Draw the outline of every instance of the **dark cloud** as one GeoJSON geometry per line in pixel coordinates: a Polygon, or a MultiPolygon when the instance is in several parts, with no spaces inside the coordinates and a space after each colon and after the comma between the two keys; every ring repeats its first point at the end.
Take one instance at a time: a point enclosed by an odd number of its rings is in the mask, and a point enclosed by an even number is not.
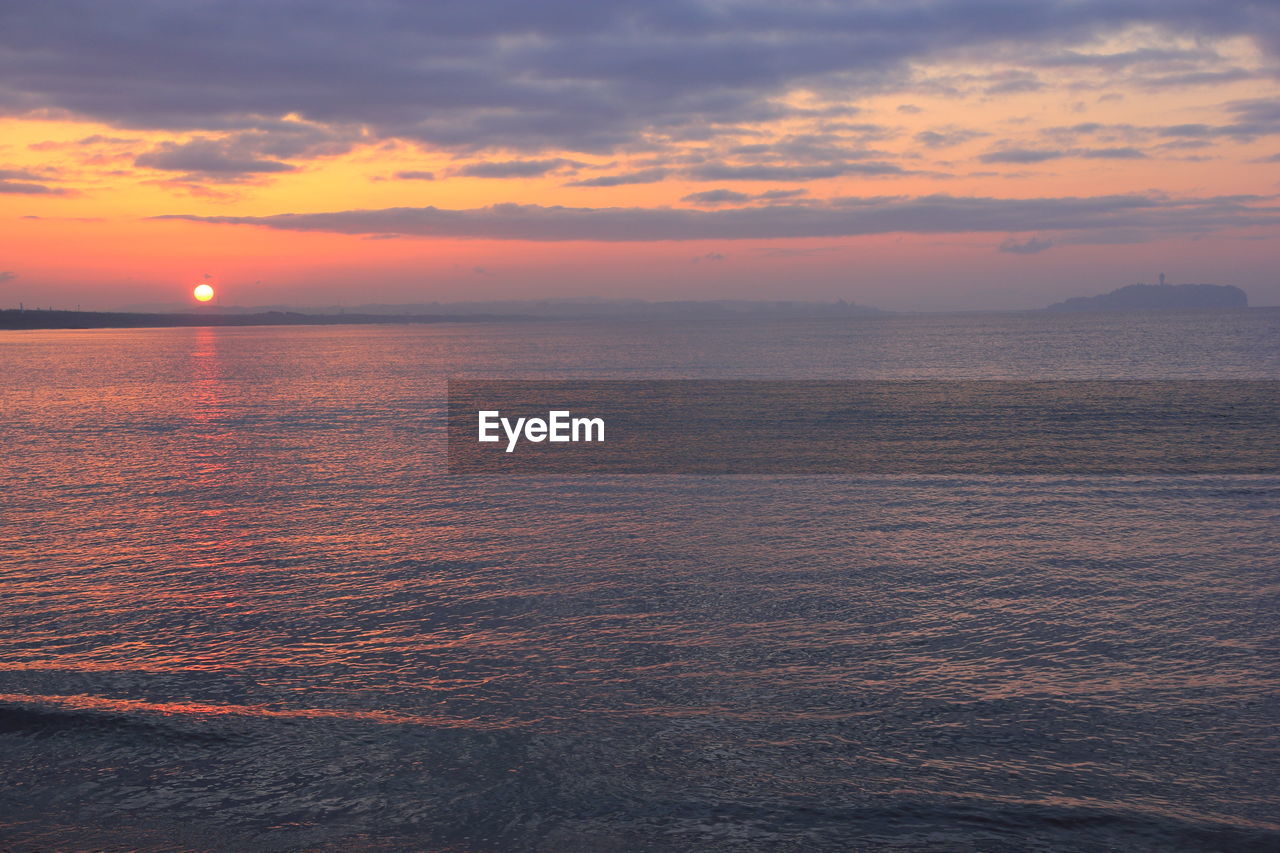
{"type": "Polygon", "coordinates": [[[140,140],[135,138],[115,137],[95,134],[75,141],[45,141],[28,145],[29,149],[38,151],[63,149],[86,148],[105,146],[123,146],[137,144],[140,140]]]}
{"type": "Polygon", "coordinates": [[[1253,79],[1260,79],[1263,75],[1242,69],[1232,68],[1219,71],[1197,71],[1135,78],[1133,83],[1148,89],[1180,88],[1184,87],[1214,85],[1253,79]]]}
{"type": "Polygon", "coordinates": [[[17,278],[17,274],[11,271],[6,270],[4,271],[0,271],[0,283],[10,281],[17,278]]]}
{"type": "Polygon", "coordinates": [[[1039,132],[1061,144],[1071,144],[1078,136],[1093,136],[1095,141],[1139,141],[1174,138],[1180,141],[1161,143],[1161,147],[1193,145],[1210,146],[1213,140],[1228,138],[1238,141],[1249,141],[1255,138],[1280,134],[1280,108],[1273,99],[1258,99],[1232,102],[1222,105],[1222,109],[1237,119],[1228,124],[1189,123],[1159,126],[1140,126],[1128,123],[1112,123],[1084,122],[1069,126],[1044,127],[1039,132]]]}
{"type": "Polygon", "coordinates": [[[65,195],[70,194],[68,190],[48,185],[49,181],[56,181],[56,170],[45,170],[46,174],[24,169],[0,169],[0,194],[41,195],[65,195]]]}
{"type": "Polygon", "coordinates": [[[99,134],[95,134],[76,141],[72,144],[79,146],[110,145],[125,145],[134,144],[141,141],[135,138],[113,137],[99,134]]]}
{"type": "MultiPolygon", "coordinates": [[[[1013,45],[1051,57],[1049,64],[1146,62],[1157,57],[1075,58],[1068,52],[1137,25],[1171,37],[1251,37],[1264,51],[1280,52],[1280,13],[1273,2],[1202,3],[1161,0],[1050,0],[1029,4],[1000,0],[904,0],[895,3],[767,2],[763,0],[656,0],[650,3],[561,0],[475,0],[425,3],[414,0],[296,0],[269,3],[234,0],[215,2],[56,0],[5,4],[0,32],[0,112],[85,117],[115,126],[189,132],[267,131],[285,115],[328,128],[364,127],[370,139],[399,138],[470,151],[500,147],[532,152],[551,149],[603,152],[655,135],[681,139],[784,116],[819,115],[838,106],[806,110],[783,104],[778,96],[797,87],[839,94],[844,101],[902,87],[915,67],[934,59],[1013,45]]],[[[237,160],[253,169],[271,161],[317,155],[272,153],[264,150],[204,158],[205,174],[234,174],[237,160]]],[[[1032,74],[1019,72],[986,83],[989,92],[1030,91],[1039,85],[1032,74]]]]}
{"type": "Polygon", "coordinates": [[[1093,122],[1084,122],[1069,126],[1048,127],[1040,130],[1042,134],[1053,136],[1072,136],[1086,134],[1094,134],[1116,126],[1093,122]]]}
{"type": "Polygon", "coordinates": [[[16,180],[0,179],[0,194],[50,195],[65,195],[67,191],[60,188],[51,187],[44,184],[16,180]]]}
{"type": "Polygon", "coordinates": [[[0,180],[39,181],[46,180],[45,177],[29,170],[13,169],[0,169],[0,180]]]}
{"type": "Polygon", "coordinates": [[[611,187],[625,185],[643,184],[659,182],[667,176],[668,172],[667,168],[656,167],[629,172],[601,176],[567,183],[566,186],[581,187],[611,187]]]}
{"type": "Polygon", "coordinates": [[[998,247],[998,251],[1005,253],[1020,254],[1037,254],[1050,248],[1054,245],[1052,241],[1044,240],[1034,237],[1021,241],[1011,237],[1003,241],[998,247]]]}
{"type": "Polygon", "coordinates": [[[916,198],[893,197],[837,199],[820,204],[759,206],[717,210],[658,208],[592,208],[507,204],[471,209],[401,208],[264,216],[213,216],[171,215],[156,218],[360,235],[383,234],[535,241],[589,241],[624,242],[717,239],[763,239],[848,236],[891,233],[1006,233],[1125,230],[1160,235],[1202,233],[1225,228],[1280,225],[1280,207],[1265,206],[1263,197],[1242,196],[1181,200],[1142,195],[1120,195],[1086,198],[996,199],[936,195],[916,198]]]}
{"type": "Polygon", "coordinates": [[[1209,139],[1226,137],[1241,141],[1249,141],[1255,138],[1280,134],[1280,101],[1273,99],[1257,99],[1227,103],[1224,108],[1237,119],[1232,123],[1225,125],[1211,125],[1203,123],[1191,123],[1150,128],[1152,132],[1164,137],[1183,137],[1209,139]]]}
{"type": "Polygon", "coordinates": [[[933,149],[955,146],[990,134],[984,132],[966,129],[935,131],[925,131],[917,133],[914,139],[921,144],[933,149]]]}
{"type": "Polygon", "coordinates": [[[1019,164],[1038,163],[1067,156],[1067,152],[1059,150],[1028,149],[1022,148],[1009,148],[984,154],[977,158],[984,163],[1006,163],[1019,164]]]}
{"type": "Polygon", "coordinates": [[[135,158],[135,166],[185,173],[193,179],[220,181],[233,181],[249,175],[293,171],[297,166],[284,162],[280,158],[305,158],[336,155],[347,152],[358,138],[358,132],[349,128],[334,129],[292,121],[271,122],[265,129],[242,131],[222,138],[196,137],[183,143],[165,142],[135,158]]]}
{"type": "Polygon", "coordinates": [[[1201,62],[1217,60],[1219,56],[1215,51],[1205,48],[1186,49],[1174,48],[1141,48],[1128,51],[1106,54],[1093,54],[1069,50],[1032,59],[1034,64],[1044,67],[1089,67],[1110,70],[1116,70],[1142,64],[1166,64],[1172,62],[1201,62]]]}
{"type": "Polygon", "coordinates": [[[703,205],[713,205],[743,203],[750,201],[753,197],[752,195],[725,189],[712,190],[693,193],[685,196],[680,200],[703,205]]]}
{"type": "MultiPolygon", "coordinates": [[[[1069,157],[1079,157],[1089,159],[1142,159],[1147,157],[1146,153],[1134,146],[1116,146],[1099,148],[1043,149],[1008,148],[986,153],[978,158],[983,163],[1004,163],[1023,164],[1036,163],[1069,157]]],[[[1047,129],[1045,133],[1052,136],[1067,137],[1071,134],[1060,129],[1047,129]]],[[[1081,125],[1077,127],[1087,129],[1079,132],[1089,132],[1090,125],[1081,125]]]]}
{"type": "Polygon", "coordinates": [[[539,177],[568,166],[578,165],[571,161],[560,158],[536,160],[488,161],[469,164],[456,170],[454,174],[467,177],[498,178],[539,177]]]}
{"type": "Polygon", "coordinates": [[[805,195],[808,191],[801,189],[776,189],[754,194],[744,193],[726,189],[717,189],[693,193],[685,196],[681,200],[687,202],[708,206],[731,204],[741,204],[753,201],[774,201],[790,199],[805,195]]]}
{"type": "Polygon", "coordinates": [[[429,171],[410,170],[406,171],[399,171],[394,174],[395,178],[401,180],[419,180],[430,181],[435,180],[435,174],[429,171]]]}
{"type": "Polygon", "coordinates": [[[1219,135],[1219,129],[1203,123],[1184,124],[1161,127],[1156,131],[1159,135],[1164,136],[1205,137],[1219,135]]]}
{"type": "Polygon", "coordinates": [[[1043,89],[1044,85],[1037,76],[1029,72],[1021,71],[1010,71],[999,75],[998,79],[983,90],[987,95],[1016,94],[1037,91],[1043,89]]]}
{"type": "Polygon", "coordinates": [[[1258,100],[1237,101],[1227,105],[1227,110],[1235,114],[1236,122],[1221,129],[1231,136],[1246,137],[1280,134],[1280,99],[1256,99],[1258,100]]]}
{"type": "Polygon", "coordinates": [[[758,200],[778,200],[801,197],[808,194],[808,190],[800,188],[794,189],[775,189],[762,192],[755,195],[754,198],[758,200]]]}
{"type": "Polygon", "coordinates": [[[1087,149],[1076,152],[1081,157],[1093,159],[1141,159],[1147,156],[1143,151],[1133,147],[1110,147],[1112,148],[1087,149]]]}
{"type": "Polygon", "coordinates": [[[295,166],[279,161],[259,159],[247,156],[237,156],[230,152],[230,147],[219,140],[199,139],[184,143],[164,142],[154,149],[135,158],[135,166],[167,171],[173,171],[218,178],[236,177],[254,173],[275,173],[295,170],[295,166]]]}
{"type": "Polygon", "coordinates": [[[753,162],[780,161],[792,164],[829,164],[887,156],[887,152],[863,147],[866,141],[892,135],[888,128],[874,124],[856,124],[842,123],[840,127],[842,131],[854,133],[857,137],[850,137],[842,133],[817,133],[795,134],[767,143],[753,143],[736,145],[728,149],[727,156],[738,158],[750,158],[753,162]]]}
{"type": "Polygon", "coordinates": [[[1040,135],[1049,138],[1052,144],[1059,147],[1064,147],[1077,144],[1081,137],[1090,137],[1093,143],[1129,143],[1148,140],[1152,135],[1148,130],[1126,123],[1115,123],[1107,124],[1096,122],[1083,122],[1068,126],[1053,126],[1039,129],[1040,135]]]}

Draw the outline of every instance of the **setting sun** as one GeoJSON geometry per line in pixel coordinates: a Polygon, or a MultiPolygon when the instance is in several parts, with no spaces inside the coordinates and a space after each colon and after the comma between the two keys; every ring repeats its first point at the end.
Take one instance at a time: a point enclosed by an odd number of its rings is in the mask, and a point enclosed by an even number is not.
{"type": "Polygon", "coordinates": [[[193,295],[196,300],[203,303],[212,300],[214,296],[214,290],[209,284],[198,284],[193,291],[193,295]]]}

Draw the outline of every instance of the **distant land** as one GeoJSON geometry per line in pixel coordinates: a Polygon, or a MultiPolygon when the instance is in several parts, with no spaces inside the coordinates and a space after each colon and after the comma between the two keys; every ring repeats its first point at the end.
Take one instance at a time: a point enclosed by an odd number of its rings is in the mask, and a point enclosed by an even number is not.
{"type": "Polygon", "coordinates": [[[833,303],[781,301],[757,302],[744,300],[651,302],[619,300],[547,300],[481,303],[439,303],[397,306],[362,306],[363,311],[342,308],[318,309],[309,312],[209,306],[196,311],[137,311],[109,312],[44,309],[0,309],[0,329],[69,329],[216,326],[409,324],[511,320],[608,318],[625,319],[724,318],[762,317],[789,318],[863,316],[884,314],[880,310],[841,301],[833,303]]]}
{"type": "MultiPolygon", "coordinates": [[[[544,299],[383,304],[379,303],[304,307],[284,305],[269,305],[253,307],[207,305],[200,308],[198,313],[241,314],[274,311],[315,315],[348,315],[470,317],[479,315],[528,318],[564,319],[618,317],[728,316],[763,316],[806,317],[859,316],[886,313],[879,309],[842,300],[832,302],[788,300],[686,300],[654,301],[635,299],[576,298],[550,298],[544,299]]],[[[148,313],[183,313],[191,310],[187,305],[158,304],[130,306],[124,310],[148,313]]]]}
{"type": "MultiPolygon", "coordinates": [[[[445,303],[418,303],[398,305],[322,306],[301,311],[282,306],[249,307],[208,305],[184,310],[172,305],[141,306],[125,311],[87,311],[52,309],[0,309],[0,330],[77,329],[223,326],[320,325],[372,325],[589,319],[618,320],[703,320],[790,319],[893,316],[898,313],[840,300],[833,302],[725,300],[697,301],[660,301],[592,299],[551,299],[445,303]]],[[[1098,296],[1072,298],[1038,310],[1052,312],[1145,311],[1248,308],[1247,294],[1237,287],[1202,284],[1166,285],[1133,284],[1098,296]]]]}
{"type": "Polygon", "coordinates": [[[1049,306],[1043,310],[1059,312],[1104,311],[1137,311],[1248,308],[1248,297],[1242,289],[1231,285],[1191,284],[1172,285],[1162,284],[1135,284],[1123,287],[1102,295],[1074,297],[1049,306]]]}
{"type": "Polygon", "coordinates": [[[322,315],[275,311],[236,314],[195,312],[185,313],[107,312],[37,309],[0,309],[0,330],[132,328],[218,326],[309,325],[333,325],[431,323],[512,319],[508,317],[482,316],[451,316],[336,314],[322,315]]]}

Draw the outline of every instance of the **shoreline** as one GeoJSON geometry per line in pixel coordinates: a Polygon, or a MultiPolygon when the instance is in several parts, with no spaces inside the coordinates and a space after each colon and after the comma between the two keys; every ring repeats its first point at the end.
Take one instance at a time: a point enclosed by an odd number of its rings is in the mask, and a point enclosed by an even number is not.
{"type": "Polygon", "coordinates": [[[79,330],[125,328],[152,328],[220,326],[341,325],[373,325],[511,321],[521,317],[495,315],[401,315],[345,314],[323,315],[273,311],[245,314],[221,314],[81,311],[40,309],[2,309],[0,313],[0,330],[79,330]]]}

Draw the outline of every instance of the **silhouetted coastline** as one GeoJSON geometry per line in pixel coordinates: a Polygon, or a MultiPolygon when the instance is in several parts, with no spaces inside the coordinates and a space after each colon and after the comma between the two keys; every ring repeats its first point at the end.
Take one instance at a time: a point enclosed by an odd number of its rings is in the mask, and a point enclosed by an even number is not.
{"type": "Polygon", "coordinates": [[[485,315],[408,315],[332,314],[328,315],[273,311],[245,314],[191,313],[102,312],[41,309],[0,309],[0,330],[28,330],[221,326],[336,325],[422,324],[452,322],[477,322],[516,319],[509,316],[485,315]]]}
{"type": "Polygon", "coordinates": [[[317,309],[308,313],[273,308],[268,310],[220,308],[188,312],[143,311],[101,312],[46,309],[0,309],[0,329],[74,329],[203,326],[336,325],[414,324],[535,320],[610,320],[695,319],[702,320],[767,318],[859,317],[889,314],[876,308],[844,302],[757,301],[743,300],[683,301],[605,300],[544,300],[461,303],[433,303],[421,306],[363,306],[365,310],[317,309]]]}
{"type": "Polygon", "coordinates": [[[1133,311],[1248,308],[1248,299],[1245,291],[1231,285],[1195,284],[1170,285],[1163,282],[1159,284],[1134,284],[1119,288],[1106,294],[1074,297],[1049,306],[1043,310],[1059,312],[1086,311],[1133,311]]]}

